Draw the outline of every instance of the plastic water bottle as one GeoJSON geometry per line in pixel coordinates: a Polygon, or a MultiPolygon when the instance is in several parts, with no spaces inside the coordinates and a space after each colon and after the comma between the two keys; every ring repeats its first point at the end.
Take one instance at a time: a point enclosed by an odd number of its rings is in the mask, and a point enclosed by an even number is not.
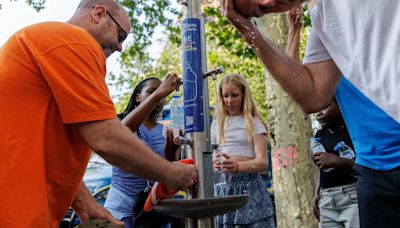
{"type": "Polygon", "coordinates": [[[174,141],[175,144],[178,145],[180,144],[179,136],[179,131],[184,128],[184,112],[183,103],[182,99],[180,95],[174,95],[171,101],[171,125],[170,125],[173,131],[174,141]]]}
{"type": "MultiPolygon", "coordinates": [[[[319,152],[322,153],[326,153],[326,151],[324,147],[320,141],[320,138],[311,138],[310,141],[311,146],[311,150],[313,154],[314,155],[319,152]]],[[[335,169],[333,168],[326,168],[321,170],[324,172],[329,172],[335,169]]]]}
{"type": "Polygon", "coordinates": [[[222,163],[225,159],[226,158],[222,155],[223,153],[219,147],[218,147],[214,149],[213,158],[213,160],[219,161],[222,164],[218,167],[216,168],[220,169],[218,171],[214,173],[214,178],[216,186],[217,185],[224,185],[231,182],[232,176],[230,173],[227,173],[223,171],[224,167],[222,163]]]}
{"type": "Polygon", "coordinates": [[[347,145],[342,141],[341,141],[335,146],[334,150],[339,152],[339,156],[343,158],[349,159],[353,160],[355,157],[355,153],[352,148],[347,145]]]}
{"type": "Polygon", "coordinates": [[[224,158],[222,155],[221,149],[220,148],[216,148],[214,151],[214,155],[217,160],[217,161],[221,162],[220,168],[219,166],[220,171],[218,171],[216,178],[216,182],[223,184],[226,184],[226,174],[227,173],[223,172],[223,167],[222,163],[224,158]]]}

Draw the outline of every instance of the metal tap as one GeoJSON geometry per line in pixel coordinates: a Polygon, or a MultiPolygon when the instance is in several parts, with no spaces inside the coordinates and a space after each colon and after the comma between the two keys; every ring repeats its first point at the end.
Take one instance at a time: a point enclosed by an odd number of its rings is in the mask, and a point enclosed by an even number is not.
{"type": "Polygon", "coordinates": [[[218,67],[212,69],[204,73],[204,78],[211,76],[214,79],[212,80],[216,80],[216,75],[223,73],[224,73],[224,68],[222,66],[218,66],[218,67]]]}

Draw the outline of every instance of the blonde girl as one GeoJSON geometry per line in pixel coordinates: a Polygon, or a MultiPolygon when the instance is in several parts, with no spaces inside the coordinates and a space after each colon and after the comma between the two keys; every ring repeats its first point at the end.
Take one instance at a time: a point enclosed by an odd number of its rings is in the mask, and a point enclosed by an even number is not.
{"type": "Polygon", "coordinates": [[[223,172],[229,174],[230,178],[226,181],[222,181],[217,178],[214,190],[216,198],[231,195],[249,194],[251,198],[248,204],[242,208],[230,213],[219,216],[217,218],[218,227],[228,228],[231,227],[261,227],[266,228],[271,227],[275,227],[274,216],[274,211],[269,194],[266,190],[265,184],[259,172],[266,170],[268,166],[267,151],[267,146],[266,142],[267,138],[266,125],[257,110],[247,82],[245,78],[238,74],[232,74],[224,76],[219,84],[218,99],[218,111],[212,126],[212,142],[218,144],[221,152],[215,156],[214,167],[217,173],[223,172]]]}

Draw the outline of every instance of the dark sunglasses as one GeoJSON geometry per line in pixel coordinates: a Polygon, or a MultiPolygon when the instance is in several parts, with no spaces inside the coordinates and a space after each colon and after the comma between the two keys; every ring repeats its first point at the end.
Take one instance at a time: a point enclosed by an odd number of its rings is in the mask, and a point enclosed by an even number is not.
{"type": "Polygon", "coordinates": [[[118,27],[119,28],[118,31],[118,43],[122,43],[126,38],[128,34],[120,25],[107,10],[106,12],[108,15],[115,23],[118,27]]]}

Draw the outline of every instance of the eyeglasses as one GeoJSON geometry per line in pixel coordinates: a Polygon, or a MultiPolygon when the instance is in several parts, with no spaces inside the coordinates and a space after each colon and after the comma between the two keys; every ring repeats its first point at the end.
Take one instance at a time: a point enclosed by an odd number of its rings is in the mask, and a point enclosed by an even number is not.
{"type": "Polygon", "coordinates": [[[121,43],[125,40],[128,34],[127,33],[120,25],[107,10],[106,12],[108,15],[115,23],[118,27],[119,28],[118,31],[118,42],[121,43]]]}

